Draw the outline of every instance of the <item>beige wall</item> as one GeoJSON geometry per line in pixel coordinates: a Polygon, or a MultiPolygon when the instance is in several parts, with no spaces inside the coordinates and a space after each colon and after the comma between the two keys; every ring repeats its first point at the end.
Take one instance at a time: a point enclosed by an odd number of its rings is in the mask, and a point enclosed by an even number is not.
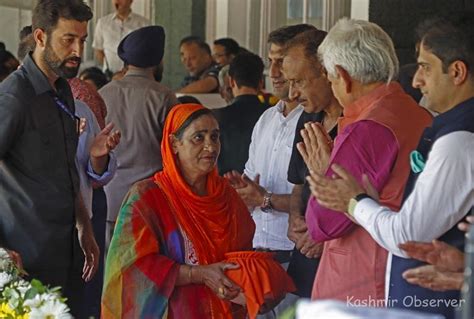
{"type": "MultiPolygon", "coordinates": [[[[31,10],[27,9],[21,9],[8,6],[4,6],[4,4],[0,2],[0,41],[5,43],[6,49],[16,56],[19,40],[19,31],[25,26],[31,24],[31,10]]],[[[21,7],[25,8],[24,6],[21,7]]]]}
{"type": "Polygon", "coordinates": [[[369,4],[370,0],[352,0],[351,7],[351,18],[356,19],[368,21],[369,19],[369,4]]]}

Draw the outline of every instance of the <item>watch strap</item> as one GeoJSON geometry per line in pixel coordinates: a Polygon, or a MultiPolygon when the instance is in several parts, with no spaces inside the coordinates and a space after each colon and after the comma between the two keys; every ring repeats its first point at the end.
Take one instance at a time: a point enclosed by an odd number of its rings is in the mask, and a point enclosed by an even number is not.
{"type": "Polygon", "coordinates": [[[350,216],[354,217],[354,214],[357,203],[362,200],[366,198],[371,198],[368,194],[364,193],[361,193],[350,199],[347,210],[350,216]]]}

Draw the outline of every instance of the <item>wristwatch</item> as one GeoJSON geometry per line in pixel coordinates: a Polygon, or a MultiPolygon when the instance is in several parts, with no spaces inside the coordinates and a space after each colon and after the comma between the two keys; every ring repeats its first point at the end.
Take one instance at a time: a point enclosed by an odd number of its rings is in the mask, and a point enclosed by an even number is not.
{"type": "Polygon", "coordinates": [[[350,216],[354,217],[354,213],[357,203],[363,199],[368,198],[372,198],[367,194],[365,193],[361,193],[350,199],[347,210],[350,216]]]}
{"type": "Polygon", "coordinates": [[[270,212],[272,209],[271,200],[271,196],[272,198],[273,193],[268,191],[265,191],[265,193],[263,197],[263,203],[261,207],[261,210],[264,212],[270,212]]]}

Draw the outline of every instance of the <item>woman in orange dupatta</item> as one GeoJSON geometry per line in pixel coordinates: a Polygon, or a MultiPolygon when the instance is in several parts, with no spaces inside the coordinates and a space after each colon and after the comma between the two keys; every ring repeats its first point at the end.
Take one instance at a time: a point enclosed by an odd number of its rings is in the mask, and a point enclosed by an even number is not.
{"type": "Polygon", "coordinates": [[[229,301],[239,295],[241,289],[224,275],[225,269],[237,269],[238,265],[222,262],[227,252],[251,250],[255,226],[246,206],[226,180],[217,174],[216,163],[220,148],[218,124],[211,112],[200,105],[187,104],[174,106],[166,119],[161,150],[163,158],[163,169],[152,178],[136,183],[125,198],[117,222],[107,258],[102,305],[102,318],[237,318],[245,316],[245,309],[229,301]]]}

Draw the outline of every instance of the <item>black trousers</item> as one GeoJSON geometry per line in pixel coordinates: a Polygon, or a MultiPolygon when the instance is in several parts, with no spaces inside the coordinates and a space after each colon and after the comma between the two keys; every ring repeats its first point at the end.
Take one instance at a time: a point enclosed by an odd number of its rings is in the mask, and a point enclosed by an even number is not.
{"type": "Polygon", "coordinates": [[[297,289],[297,291],[293,293],[304,298],[311,298],[312,289],[318,266],[319,266],[320,258],[313,258],[315,259],[307,258],[305,255],[301,254],[299,250],[295,248],[292,255],[287,271],[288,274],[293,280],[297,289]]]}
{"type": "Polygon", "coordinates": [[[94,189],[93,196],[93,204],[92,209],[93,213],[93,217],[91,221],[96,241],[100,249],[99,266],[97,272],[91,281],[85,284],[84,295],[84,318],[100,318],[102,289],[104,276],[105,250],[105,234],[107,210],[106,197],[105,193],[102,187],[100,188],[94,189]]]}
{"type": "Polygon", "coordinates": [[[74,232],[74,245],[73,254],[70,267],[64,268],[53,268],[42,270],[29,270],[29,275],[27,280],[36,279],[40,280],[44,284],[52,288],[58,286],[62,287],[61,292],[63,297],[67,298],[66,302],[70,309],[71,313],[74,318],[84,318],[83,312],[84,306],[84,282],[82,279],[82,271],[84,259],[77,237],[77,232],[74,232]]]}

